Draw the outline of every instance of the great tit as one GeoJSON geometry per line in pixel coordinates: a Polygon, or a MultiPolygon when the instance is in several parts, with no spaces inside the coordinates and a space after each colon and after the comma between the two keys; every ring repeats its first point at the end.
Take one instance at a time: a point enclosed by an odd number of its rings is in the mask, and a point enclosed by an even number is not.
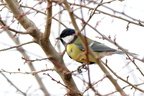
{"type": "MultiPolygon", "coordinates": [[[[66,49],[66,51],[70,58],[74,59],[76,61],[81,63],[85,63],[86,61],[86,55],[84,53],[84,48],[81,42],[79,37],[75,34],[75,30],[73,29],[67,28],[69,29],[64,29],[58,38],[55,38],[59,40],[60,40],[65,47],[66,49]]],[[[108,55],[117,54],[121,54],[125,53],[123,51],[119,51],[115,49],[109,47],[99,42],[95,41],[94,41],[86,37],[87,39],[88,44],[89,46],[94,52],[97,56],[102,57],[108,55]]],[[[95,62],[95,60],[89,55],[88,54],[88,59],[90,64],[96,63],[95,62]]]]}

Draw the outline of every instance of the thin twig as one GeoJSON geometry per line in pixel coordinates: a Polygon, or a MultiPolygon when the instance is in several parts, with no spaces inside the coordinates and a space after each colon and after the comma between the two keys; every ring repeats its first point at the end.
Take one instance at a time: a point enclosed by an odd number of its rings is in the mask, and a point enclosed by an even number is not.
{"type": "Polygon", "coordinates": [[[3,69],[1,69],[0,72],[2,72],[12,74],[27,74],[36,75],[36,74],[48,71],[55,71],[55,69],[45,69],[37,71],[25,72],[21,72],[20,70],[16,72],[7,71],[3,69]]]}
{"type": "Polygon", "coordinates": [[[143,72],[141,70],[137,65],[135,62],[135,60],[131,58],[128,54],[126,54],[129,60],[135,65],[136,69],[138,69],[138,71],[142,74],[140,75],[144,76],[143,72]]]}
{"type": "Polygon", "coordinates": [[[3,75],[8,82],[16,89],[25,96],[27,96],[26,93],[21,90],[16,86],[15,85],[7,76],[0,71],[1,75],[3,75]]]}
{"type": "Polygon", "coordinates": [[[8,48],[0,49],[0,51],[4,51],[15,48],[18,48],[24,45],[30,44],[36,42],[34,41],[30,41],[28,42],[14,46],[8,48]]]}
{"type": "Polygon", "coordinates": [[[24,32],[18,31],[14,29],[10,28],[10,26],[7,26],[2,20],[1,18],[0,21],[0,25],[4,25],[1,27],[0,28],[0,29],[4,29],[0,31],[0,33],[6,30],[9,30],[16,33],[17,35],[17,33],[22,34],[30,34],[30,32],[24,32]]]}
{"type": "Polygon", "coordinates": [[[122,78],[115,73],[107,64],[102,61],[101,61],[113,74],[119,79],[131,86],[136,89],[140,91],[140,92],[144,92],[144,90],[141,89],[127,81],[122,78]]]}
{"type": "MultiPolygon", "coordinates": [[[[99,13],[102,13],[109,16],[114,17],[136,25],[135,25],[144,26],[144,24],[142,24],[143,22],[139,20],[135,19],[127,15],[125,13],[119,12],[115,10],[108,7],[106,7],[108,9],[114,12],[114,13],[117,13],[125,16],[125,17],[129,18],[129,19],[126,19],[126,18],[120,16],[116,16],[116,15],[111,14],[107,12],[104,12],[104,11],[98,9],[97,10],[99,13]],[[132,19],[132,20],[129,20],[129,19],[132,19]],[[132,20],[134,20],[133,22],[132,20]],[[134,22],[135,21],[135,22],[134,22]]],[[[72,5],[79,6],[89,9],[89,10],[94,10],[94,8],[88,6],[77,4],[76,3],[68,3],[72,5]]],[[[99,3],[98,3],[99,4],[99,3]]]]}
{"type": "Polygon", "coordinates": [[[70,90],[70,92],[65,95],[76,96],[81,96],[80,92],[78,91],[76,91],[70,88],[69,86],[65,85],[59,81],[53,78],[50,74],[46,73],[43,74],[46,75],[52,79],[54,81],[61,85],[70,90]],[[73,94],[77,94],[78,95],[73,95],[73,94]]]}
{"type": "MultiPolygon", "coordinates": [[[[60,11],[54,15],[53,16],[51,19],[53,19],[62,25],[66,28],[68,28],[64,23],[56,18],[54,17],[59,14],[63,11],[65,10],[62,10],[60,11]]],[[[21,7],[27,8],[31,8],[29,9],[36,11],[38,13],[40,13],[44,15],[48,15],[47,14],[41,11],[31,7],[27,6],[21,5],[21,7]]]]}

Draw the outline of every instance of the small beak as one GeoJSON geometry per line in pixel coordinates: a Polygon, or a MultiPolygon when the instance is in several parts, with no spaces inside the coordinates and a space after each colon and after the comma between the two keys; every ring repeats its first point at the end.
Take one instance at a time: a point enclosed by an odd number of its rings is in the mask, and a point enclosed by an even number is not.
{"type": "Polygon", "coordinates": [[[60,37],[55,38],[58,40],[60,40],[60,37]]]}
{"type": "Polygon", "coordinates": [[[55,47],[57,45],[58,41],[59,39],[60,41],[60,37],[57,37],[56,40],[55,47]]]}

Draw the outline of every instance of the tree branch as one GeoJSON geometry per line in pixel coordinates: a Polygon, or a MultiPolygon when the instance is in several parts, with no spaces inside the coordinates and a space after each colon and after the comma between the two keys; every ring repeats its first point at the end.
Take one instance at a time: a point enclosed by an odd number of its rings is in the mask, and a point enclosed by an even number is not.
{"type": "Polygon", "coordinates": [[[21,9],[21,8],[17,0],[5,0],[8,6],[12,12],[14,16],[20,23],[24,28],[25,29],[29,32],[30,32],[30,35],[34,37],[37,42],[39,41],[40,35],[41,33],[34,23],[29,19],[28,19],[26,15],[30,12],[23,13],[25,12],[21,9]]]}
{"type": "Polygon", "coordinates": [[[51,29],[52,17],[52,2],[48,0],[47,5],[47,16],[46,23],[45,30],[43,38],[48,39],[50,34],[51,29]]]}
{"type": "MultiPolygon", "coordinates": [[[[6,71],[8,70],[1,69],[0,72],[3,72],[11,74],[28,74],[35,75],[35,76],[39,73],[45,72],[48,71],[56,71],[53,69],[44,69],[36,71],[26,72],[21,72],[20,70],[16,72],[6,71]]],[[[41,84],[41,87],[43,90],[44,86],[43,88],[41,84]]],[[[36,78],[37,78],[37,77],[36,76],[36,78]]]]}
{"type": "Polygon", "coordinates": [[[34,43],[34,41],[30,41],[28,42],[14,46],[8,48],[2,49],[0,49],[0,51],[4,51],[15,48],[18,48],[22,46],[27,44],[34,43]]]}
{"type": "MultiPolygon", "coordinates": [[[[42,38],[42,34],[43,35],[38,29],[33,22],[29,20],[26,16],[26,13],[28,13],[28,12],[24,13],[22,9],[20,8],[18,3],[17,0],[5,0],[13,14],[14,14],[15,17],[25,29],[29,32],[30,32],[30,35],[34,37],[35,41],[39,44],[49,59],[54,65],[57,73],[59,74],[66,85],[72,89],[72,90],[67,90],[71,93],[72,92],[71,96],[78,96],[80,93],[73,79],[71,73],[70,75],[69,71],[64,64],[63,60],[62,59],[58,53],[52,45],[48,38],[45,38],[49,37],[50,31],[50,29],[45,29],[49,31],[48,32],[47,34],[45,30],[45,36],[47,36],[44,38],[42,38]],[[77,93],[74,92],[78,91],[77,92],[77,93]],[[73,90],[73,92],[71,91],[73,90]]],[[[49,24],[48,22],[46,27],[50,24],[50,22],[49,24]]],[[[48,18],[47,20],[51,18],[47,17],[48,18]]],[[[52,15],[47,15],[50,16],[52,15]]]]}
{"type": "Polygon", "coordinates": [[[26,96],[26,93],[19,89],[7,76],[0,71],[0,72],[11,85],[21,93],[25,96],[26,96]]]}
{"type": "MultiPolygon", "coordinates": [[[[45,86],[44,85],[39,75],[35,75],[36,80],[44,94],[47,95],[49,95],[49,93],[45,86]]],[[[32,71],[35,71],[35,67],[33,66],[32,62],[27,62],[29,67],[32,72],[30,72],[32,73],[33,72],[33,74],[33,75],[38,73],[40,72],[34,72],[32,71]]],[[[25,51],[20,51],[25,49],[21,48],[21,50],[18,50],[22,55],[24,57],[28,59],[29,59],[29,57],[26,53],[25,51]]],[[[11,39],[15,42],[14,43],[18,45],[20,43],[18,39],[11,39]]],[[[8,30],[6,31],[9,36],[10,37],[11,37],[14,35],[8,30]]],[[[2,70],[4,71],[10,73],[8,71],[2,70]]],[[[16,71],[16,73],[17,73],[17,72],[16,71]]]]}
{"type": "Polygon", "coordinates": [[[144,90],[139,88],[136,86],[125,80],[116,74],[106,63],[102,62],[114,75],[119,79],[126,83],[130,86],[131,86],[136,89],[142,92],[144,92],[144,90]]]}
{"type": "Polygon", "coordinates": [[[101,69],[106,75],[108,78],[112,83],[117,90],[118,91],[119,91],[122,96],[126,96],[125,92],[123,90],[111,75],[104,66],[103,66],[98,58],[99,57],[95,55],[91,48],[88,47],[90,46],[86,46],[86,44],[84,42],[84,36],[81,35],[79,29],[75,20],[74,15],[72,10],[68,4],[67,0],[63,0],[64,3],[66,8],[69,13],[69,15],[71,19],[73,25],[78,35],[81,39],[83,45],[85,49],[88,48],[88,51],[90,55],[94,58],[95,58],[95,61],[101,69]]]}
{"type": "MultiPolygon", "coordinates": [[[[115,13],[117,13],[123,15],[128,18],[129,18],[129,19],[127,19],[123,17],[112,14],[109,13],[101,10],[97,9],[97,12],[102,13],[109,16],[120,19],[127,22],[140,26],[144,26],[144,23],[143,25],[144,22],[141,22],[141,21],[133,18],[121,12],[119,12],[106,6],[103,6],[110,10],[114,12],[115,13]],[[130,19],[131,19],[132,20],[128,20],[130,19]],[[132,21],[133,20],[135,21],[132,21]]],[[[69,3],[69,4],[82,7],[86,8],[90,10],[96,10],[94,8],[87,6],[74,3],[69,3]]]]}

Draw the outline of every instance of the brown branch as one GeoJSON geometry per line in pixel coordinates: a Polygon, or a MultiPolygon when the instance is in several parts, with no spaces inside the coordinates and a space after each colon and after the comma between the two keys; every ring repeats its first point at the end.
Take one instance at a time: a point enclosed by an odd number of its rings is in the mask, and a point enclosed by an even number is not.
{"type": "MultiPolygon", "coordinates": [[[[99,34],[104,38],[102,39],[105,39],[114,44],[120,49],[125,52],[127,52],[125,53],[130,55],[135,59],[139,60],[143,62],[144,61],[134,56],[125,49],[121,47],[121,46],[116,43],[116,41],[113,41],[102,34],[95,28],[91,26],[91,25],[87,23],[87,25],[91,27],[93,29],[99,34]]],[[[136,62],[132,62],[135,64],[136,68],[138,68],[138,69],[142,75],[143,75],[143,74],[140,69],[139,69],[135,63],[136,62]]],[[[125,81],[125,80],[121,78],[121,81],[122,79],[125,83],[126,82],[128,81],[125,81]]],[[[142,92],[143,92],[143,90],[139,89],[138,90],[142,92]]],[[[130,86],[134,86],[133,85],[128,82],[130,84],[130,86]]],[[[132,61],[133,61],[133,60],[132,59],[132,61]]],[[[112,70],[111,69],[111,71],[112,71],[112,70]]],[[[120,78],[120,77],[119,76],[119,78],[120,78]]],[[[135,88],[136,88],[136,87],[135,86],[135,88]]]]}
{"type": "Polygon", "coordinates": [[[48,0],[47,5],[47,17],[46,22],[45,31],[43,37],[43,38],[48,39],[50,34],[51,29],[52,17],[52,2],[48,0]]]}
{"type": "MultiPolygon", "coordinates": [[[[104,77],[97,81],[98,82],[92,83],[92,87],[93,86],[104,80],[106,77],[105,75],[104,77]]],[[[82,94],[83,94],[88,90],[91,88],[87,87],[82,94]]],[[[100,94],[99,96],[101,96],[100,94]]],[[[97,91],[97,93],[98,93],[98,92],[97,91]]]]}
{"type": "MultiPolygon", "coordinates": [[[[35,75],[36,80],[44,94],[49,95],[49,93],[45,86],[44,85],[39,75],[35,75]]],[[[22,55],[24,57],[28,59],[29,59],[29,57],[26,53],[25,51],[20,51],[25,49],[21,48],[21,50],[18,50],[22,55]]],[[[32,63],[33,62],[27,62],[29,67],[32,72],[36,69],[35,68],[32,63]]],[[[20,44],[19,40],[15,38],[11,40],[15,41],[13,42],[18,45],[19,44],[20,44]]],[[[8,30],[6,31],[9,36],[10,37],[11,37],[14,35],[8,30]]],[[[39,72],[37,72],[32,73],[35,74],[39,72]]],[[[19,69],[18,69],[19,71],[21,70],[19,69]]]]}
{"type": "MultiPolygon", "coordinates": [[[[122,96],[126,96],[126,94],[123,90],[119,85],[116,80],[112,76],[108,71],[102,64],[100,60],[96,60],[97,63],[102,70],[104,72],[107,77],[112,83],[118,92],[120,92],[120,93],[122,96]]],[[[93,54],[90,54],[93,55],[93,54]]],[[[94,55],[95,55],[95,54],[94,55]]],[[[94,57],[94,56],[93,56],[94,57]]],[[[96,58],[96,57],[95,58],[96,58]]]]}
{"type": "Polygon", "coordinates": [[[63,2],[65,5],[65,7],[68,12],[71,19],[71,21],[74,27],[77,34],[80,34],[78,32],[80,31],[74,17],[73,11],[68,4],[67,0],[63,0],[63,2]]]}
{"type": "Polygon", "coordinates": [[[113,74],[119,79],[126,83],[130,86],[131,86],[136,89],[142,92],[144,92],[144,90],[143,90],[132,84],[126,80],[125,80],[116,74],[107,64],[101,61],[113,74]]]}
{"type": "Polygon", "coordinates": [[[11,10],[13,12],[14,16],[21,24],[26,30],[28,28],[33,25],[30,25],[33,23],[31,22],[30,21],[27,17],[26,15],[20,7],[18,2],[16,1],[18,0],[14,0],[9,2],[9,0],[5,0],[8,6],[11,10]]]}
{"type": "Polygon", "coordinates": [[[1,75],[3,75],[8,82],[16,89],[18,90],[16,91],[18,91],[24,95],[25,96],[26,96],[26,93],[19,89],[7,76],[0,71],[1,75]]]}
{"type": "Polygon", "coordinates": [[[133,59],[128,55],[126,54],[129,60],[135,65],[136,69],[138,69],[138,70],[141,74],[143,77],[144,75],[140,68],[139,69],[139,65],[138,67],[137,65],[134,60],[135,59],[133,59]]]}
{"type": "MultiPolygon", "coordinates": [[[[37,71],[25,72],[21,72],[19,68],[17,72],[13,72],[2,69],[0,71],[1,72],[12,74],[27,74],[36,75],[36,74],[48,71],[55,71],[55,69],[44,69],[37,71]]],[[[41,88],[43,88],[42,86],[41,88]]]]}
{"type": "Polygon", "coordinates": [[[20,34],[30,34],[30,32],[24,32],[18,31],[9,27],[5,26],[8,28],[5,29],[4,27],[4,30],[8,29],[6,30],[9,30],[17,34],[17,33],[20,34]]]}
{"type": "Polygon", "coordinates": [[[1,31],[0,32],[0,33],[6,30],[9,30],[16,33],[17,35],[17,33],[22,34],[30,34],[30,32],[24,32],[18,31],[14,29],[10,28],[10,26],[7,26],[2,20],[1,18],[0,20],[0,25],[3,25],[0,29],[4,29],[1,31]]]}
{"type": "Polygon", "coordinates": [[[101,0],[99,4],[94,8],[93,13],[92,11],[87,21],[85,23],[84,20],[82,20],[84,24],[81,30],[82,31],[85,27],[87,24],[91,19],[97,10],[99,6],[101,6],[103,3],[102,4],[103,0],[101,0]]]}
{"type": "MultiPolygon", "coordinates": [[[[128,54],[133,57],[133,58],[138,60],[142,62],[144,62],[143,60],[136,57],[135,55],[137,55],[137,54],[129,52],[127,51],[129,50],[127,50],[118,44],[116,43],[116,39],[113,40],[112,41],[110,36],[107,37],[104,35],[98,30],[90,24],[83,20],[84,23],[86,23],[86,25],[88,25],[90,27],[101,36],[102,36],[101,39],[104,39],[117,46],[118,48],[119,49],[126,53],[127,54],[128,54]]],[[[81,18],[76,15],[75,15],[78,19],[82,20],[81,18]]],[[[98,36],[98,38],[99,38],[99,37],[98,36]]]]}
{"type": "MultiPolygon", "coordinates": [[[[97,9],[97,12],[102,13],[106,15],[120,19],[129,23],[136,24],[134,25],[144,26],[143,22],[142,22],[139,20],[133,18],[121,12],[115,11],[115,10],[105,6],[106,8],[114,12],[115,13],[117,13],[123,15],[128,18],[129,18],[129,19],[124,18],[124,17],[119,16],[111,14],[107,12],[97,9]],[[128,20],[131,19],[133,19],[131,20],[128,20]],[[133,20],[134,20],[134,21],[132,21],[133,20]],[[134,22],[135,21],[137,21],[135,22],[134,22]]],[[[80,7],[86,8],[90,10],[94,10],[94,8],[87,6],[74,3],[69,3],[69,4],[77,6],[82,6],[80,7]]],[[[99,4],[99,3],[98,2],[98,4],[99,4]]]]}
{"type": "MultiPolygon", "coordinates": [[[[41,80],[39,76],[37,75],[35,76],[37,81],[41,88],[45,95],[46,93],[48,95],[49,94],[41,80]]],[[[20,43],[18,39],[12,39],[17,45],[18,46],[12,46],[14,47],[7,48],[7,50],[15,47],[17,48],[24,45],[31,43],[35,42],[33,41],[35,40],[22,44],[18,45],[20,43]]],[[[23,51],[19,50],[17,51],[21,51],[20,52],[24,57],[29,58],[29,56],[23,51]]],[[[33,64],[30,62],[29,61],[29,66],[31,70],[35,70],[34,66],[30,66],[33,64]]],[[[8,30],[5,31],[8,33],[9,37],[13,37],[13,34],[8,30]]],[[[33,72],[33,74],[37,74],[39,72],[35,73],[37,72],[33,72]]],[[[22,50],[24,49],[22,48],[21,48],[22,50]]],[[[8,72],[11,73],[13,72],[8,72]]],[[[4,23],[3,24],[4,26],[4,23]]],[[[6,49],[5,48],[5,50],[6,50],[6,49]]],[[[20,69],[19,68],[19,70],[20,70],[20,69]]]]}
{"type": "MultiPolygon", "coordinates": [[[[54,15],[51,19],[53,19],[62,25],[66,28],[68,28],[65,24],[56,18],[54,17],[59,14],[63,11],[63,10],[59,12],[54,15]]],[[[31,7],[27,6],[21,5],[21,7],[27,8],[31,8],[29,9],[36,11],[38,13],[40,13],[44,15],[48,15],[47,14],[41,11],[31,7]]]]}
{"type": "Polygon", "coordinates": [[[81,96],[81,93],[80,95],[79,91],[74,90],[70,87],[67,85],[65,85],[59,81],[53,78],[50,74],[46,73],[43,74],[46,75],[52,79],[54,81],[61,85],[70,90],[67,94],[66,92],[66,95],[71,96],[75,95],[74,96],[76,95],[74,94],[78,94],[75,96],[81,96]]]}
{"type": "Polygon", "coordinates": [[[26,61],[23,63],[33,62],[38,61],[47,60],[49,58],[44,58],[40,59],[30,60],[24,57],[21,58],[26,61]]]}
{"type": "Polygon", "coordinates": [[[25,29],[29,32],[30,32],[30,35],[34,37],[37,42],[39,41],[39,38],[41,33],[34,23],[29,19],[28,19],[26,15],[30,12],[23,13],[25,12],[21,9],[21,8],[18,1],[16,0],[12,0],[8,1],[10,0],[5,0],[5,2],[6,2],[8,7],[9,7],[12,12],[14,16],[24,28],[25,29]]]}
{"type": "MultiPolygon", "coordinates": [[[[118,91],[113,91],[113,92],[106,94],[103,96],[108,96],[112,94],[117,92],[118,91]]],[[[144,83],[141,83],[137,84],[132,84],[137,87],[137,86],[144,85],[144,83]]],[[[131,85],[127,85],[122,88],[123,89],[124,89],[128,87],[132,87],[131,85]]],[[[133,88],[131,88],[131,89],[132,89],[133,88]]]]}
{"type": "MultiPolygon", "coordinates": [[[[106,75],[108,78],[112,83],[116,89],[118,91],[119,91],[122,96],[126,96],[126,94],[123,90],[115,80],[112,76],[102,64],[98,58],[98,56],[96,56],[92,50],[93,49],[88,48],[88,51],[90,55],[94,58],[95,58],[95,61],[101,69],[106,75]]],[[[63,0],[63,4],[64,3],[66,8],[69,13],[69,15],[71,19],[73,25],[76,31],[76,32],[80,38],[84,47],[85,49],[86,47],[86,45],[84,43],[84,37],[81,35],[78,27],[76,21],[74,17],[73,11],[72,10],[68,4],[67,0],[63,0]]]]}
{"type": "Polygon", "coordinates": [[[15,48],[18,48],[24,45],[31,44],[29,43],[34,43],[34,41],[30,41],[28,42],[14,46],[8,48],[2,49],[0,49],[0,51],[4,51],[15,48]]]}
{"type": "MultiPolygon", "coordinates": [[[[8,6],[14,15],[15,17],[25,29],[29,32],[30,32],[30,35],[34,37],[35,40],[41,47],[51,62],[54,64],[56,72],[60,75],[65,84],[66,85],[72,89],[73,90],[77,92],[79,92],[79,93],[72,94],[71,96],[78,96],[80,93],[74,81],[72,77],[72,74],[70,74],[68,69],[67,68],[64,64],[63,60],[62,59],[58,53],[52,45],[48,38],[42,38],[43,36],[41,35],[43,35],[38,29],[32,21],[28,19],[26,15],[20,7],[17,1],[18,0],[5,0],[8,6]]],[[[44,33],[46,34],[45,37],[48,37],[50,33],[48,33],[44,33]]],[[[42,81],[40,84],[41,85],[43,85],[42,81]]],[[[71,90],[67,90],[70,92],[71,92],[71,90]]],[[[49,31],[50,32],[50,30],[51,29],[46,29],[49,30],[49,31]]],[[[24,55],[26,55],[25,52],[24,55]]]]}

